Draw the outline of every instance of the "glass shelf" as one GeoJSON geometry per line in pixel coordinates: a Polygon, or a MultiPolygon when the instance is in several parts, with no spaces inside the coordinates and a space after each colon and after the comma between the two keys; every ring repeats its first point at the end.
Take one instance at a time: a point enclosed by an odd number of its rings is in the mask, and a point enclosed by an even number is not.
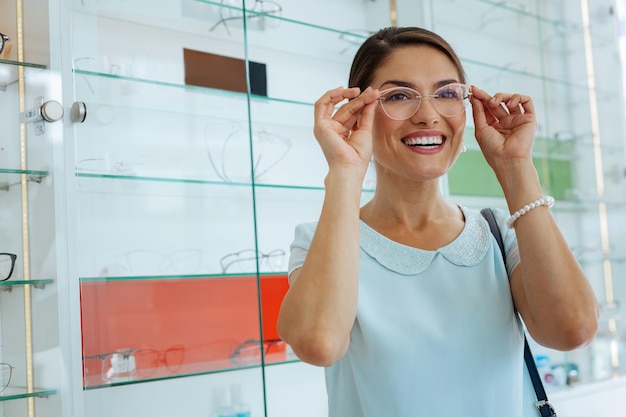
{"type": "Polygon", "coordinates": [[[26,72],[25,76],[28,77],[34,72],[39,72],[48,68],[44,65],[33,63],[13,61],[0,59],[0,91],[4,91],[11,85],[17,83],[18,77],[18,68],[23,68],[26,72]]]}
{"type": "Polygon", "coordinates": [[[8,177],[25,174],[25,175],[34,176],[46,177],[49,173],[48,171],[38,170],[26,170],[16,169],[4,168],[0,168],[0,178],[5,175],[8,177]]]}
{"type": "Polygon", "coordinates": [[[40,389],[36,388],[33,392],[25,388],[15,387],[8,386],[7,389],[0,394],[0,402],[5,401],[15,400],[38,397],[41,398],[46,398],[52,395],[56,394],[57,390],[47,389],[40,389]]]}
{"type": "MultiPolygon", "coordinates": [[[[285,184],[248,183],[240,182],[230,182],[184,178],[155,177],[103,174],[97,174],[81,172],[77,172],[76,177],[83,179],[91,179],[95,181],[93,186],[82,183],[81,188],[84,192],[109,193],[114,193],[119,192],[119,187],[109,187],[104,183],[97,184],[98,180],[109,181],[121,181],[140,182],[162,184],[183,184],[193,186],[214,186],[227,188],[232,186],[245,188],[252,187],[257,189],[306,191],[323,192],[326,188],[322,186],[293,185],[285,184]]],[[[362,192],[366,194],[370,194],[374,192],[374,183],[365,183],[362,192]]],[[[180,192],[181,195],[205,195],[205,191],[190,192],[190,188],[180,192]]],[[[142,191],[148,194],[160,194],[161,192],[154,188],[150,189],[147,188],[142,191]]]]}
{"type": "Polygon", "coordinates": [[[0,192],[8,192],[12,187],[17,186],[21,184],[21,175],[26,175],[27,179],[27,182],[37,183],[41,183],[43,179],[49,175],[48,171],[31,170],[9,169],[0,169],[0,192]]]}
{"type": "Polygon", "coordinates": [[[98,277],[83,277],[79,278],[81,283],[101,283],[121,281],[133,281],[156,280],[182,280],[205,279],[224,279],[240,277],[245,277],[252,278],[265,276],[286,275],[287,271],[276,271],[272,272],[264,272],[244,274],[232,274],[228,273],[224,274],[199,274],[177,275],[154,275],[132,276],[120,276],[98,277]]]}
{"type": "Polygon", "coordinates": [[[168,183],[190,184],[203,185],[210,185],[228,187],[232,186],[237,187],[251,187],[284,189],[303,190],[313,190],[317,191],[324,190],[324,186],[303,186],[293,185],[273,184],[233,182],[216,181],[210,180],[183,178],[157,177],[123,175],[105,174],[95,174],[91,173],[77,172],[76,176],[80,178],[105,179],[113,180],[145,182],[168,183]]]}
{"type": "Polygon", "coordinates": [[[10,279],[6,281],[0,281],[0,291],[11,291],[12,287],[33,286],[34,288],[43,289],[47,285],[54,283],[54,279],[42,279],[20,280],[14,280],[10,279]]]}
{"type": "Polygon", "coordinates": [[[77,96],[87,104],[88,113],[87,122],[105,125],[111,122],[116,115],[133,111],[146,111],[150,110],[162,112],[165,118],[184,116],[191,118],[208,118],[213,121],[225,123],[248,122],[248,103],[252,108],[256,121],[276,120],[278,112],[288,110],[296,113],[293,118],[280,121],[293,126],[305,121],[304,114],[311,115],[314,103],[268,96],[261,96],[186,84],[182,81],[165,81],[110,74],[74,68],[77,86],[77,96]]]}
{"type": "Polygon", "coordinates": [[[262,363],[260,359],[256,364],[252,365],[234,366],[229,360],[190,364],[184,365],[176,374],[169,374],[165,371],[156,370],[159,373],[147,378],[133,377],[119,378],[119,380],[109,382],[103,381],[99,374],[92,378],[87,378],[83,389],[89,390],[151,382],[170,380],[174,379],[236,371],[241,370],[259,368],[265,366],[273,366],[301,362],[297,357],[284,353],[280,354],[266,354],[262,363]]]}
{"type": "MultiPolygon", "coordinates": [[[[184,82],[168,81],[113,74],[80,69],[73,69],[74,74],[84,76],[94,80],[103,79],[107,79],[116,81],[120,83],[127,82],[152,86],[162,93],[161,88],[169,88],[181,90],[183,94],[197,94],[199,93],[215,97],[208,97],[214,100],[227,100],[245,103],[248,97],[253,101],[266,102],[276,102],[302,106],[312,107],[314,103],[241,93],[206,87],[185,84],[184,82]]],[[[144,101],[130,100],[124,104],[131,105],[137,104],[141,108],[150,108],[160,110],[167,108],[170,112],[177,112],[180,108],[176,104],[180,102],[184,102],[186,98],[178,96],[170,96],[176,92],[171,92],[163,97],[167,99],[168,106],[157,107],[162,102],[158,100],[155,107],[154,98],[150,96],[144,101]]],[[[110,102],[103,102],[98,104],[118,104],[115,95],[102,95],[108,97],[110,102]]],[[[195,115],[199,116],[208,114],[213,115],[215,109],[203,109],[203,112],[196,112],[195,115]]],[[[110,86],[110,84],[103,83],[99,87],[102,92],[106,91],[110,86]]],[[[145,93],[147,96],[152,91],[145,91],[137,90],[132,93],[145,93]]],[[[189,114],[188,109],[178,111],[189,114]]],[[[95,88],[91,84],[89,88],[95,88]]],[[[225,105],[221,101],[220,106],[225,105]]],[[[124,97],[120,94],[119,98],[124,97]]]]}

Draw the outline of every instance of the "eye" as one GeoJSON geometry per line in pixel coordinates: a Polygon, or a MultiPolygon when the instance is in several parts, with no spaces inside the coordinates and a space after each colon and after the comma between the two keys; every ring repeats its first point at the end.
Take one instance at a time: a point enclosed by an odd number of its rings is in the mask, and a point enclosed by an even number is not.
{"type": "Polygon", "coordinates": [[[419,96],[416,92],[408,89],[394,89],[387,92],[380,98],[385,102],[396,102],[410,100],[419,96]]]}
{"type": "Polygon", "coordinates": [[[451,99],[460,100],[465,97],[464,90],[463,86],[459,85],[451,84],[452,85],[447,85],[441,88],[435,93],[438,98],[451,99]]]}

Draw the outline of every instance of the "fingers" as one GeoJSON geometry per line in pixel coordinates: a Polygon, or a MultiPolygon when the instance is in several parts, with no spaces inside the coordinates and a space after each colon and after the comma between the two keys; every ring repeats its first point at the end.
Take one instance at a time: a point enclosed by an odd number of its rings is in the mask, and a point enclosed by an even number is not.
{"type": "Polygon", "coordinates": [[[485,121],[490,124],[496,121],[502,120],[510,115],[523,114],[529,113],[534,114],[534,107],[531,97],[519,94],[498,93],[493,96],[475,86],[472,86],[472,106],[475,107],[479,102],[484,115],[485,121]]]}
{"type": "Polygon", "coordinates": [[[335,106],[346,99],[351,99],[358,96],[360,91],[358,87],[346,89],[342,87],[338,87],[328,91],[315,102],[314,113],[315,120],[326,117],[330,118],[335,110],[335,106]]]}
{"type": "MultiPolygon", "coordinates": [[[[344,129],[350,130],[361,125],[360,119],[364,111],[369,108],[375,106],[380,92],[369,87],[361,93],[359,87],[349,88],[339,87],[329,91],[320,98],[315,104],[315,119],[318,124],[323,121],[331,119],[343,126],[344,129]],[[346,99],[350,100],[335,111],[337,105],[346,99]]],[[[367,114],[371,113],[368,109],[367,114]]]]}
{"type": "Polygon", "coordinates": [[[485,103],[489,102],[491,96],[476,87],[472,86],[472,95],[470,99],[472,107],[472,112],[474,120],[474,124],[477,131],[481,130],[485,127],[493,124],[498,121],[491,112],[487,110],[485,103]]]}

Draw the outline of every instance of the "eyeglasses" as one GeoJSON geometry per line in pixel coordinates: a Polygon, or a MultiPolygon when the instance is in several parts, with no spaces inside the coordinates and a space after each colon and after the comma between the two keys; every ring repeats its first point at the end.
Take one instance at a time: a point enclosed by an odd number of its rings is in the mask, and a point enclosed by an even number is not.
{"type": "Polygon", "coordinates": [[[469,96],[471,95],[470,86],[458,83],[451,83],[440,88],[430,95],[422,95],[416,90],[406,87],[395,87],[388,89],[382,91],[378,99],[386,115],[390,118],[396,120],[406,120],[413,116],[418,110],[423,99],[426,98],[431,98],[435,107],[440,114],[446,117],[452,117],[457,116],[464,112],[469,100],[469,96]]]}
{"type": "Polygon", "coordinates": [[[134,353],[137,372],[137,375],[143,377],[149,377],[154,374],[157,368],[162,364],[172,373],[176,373],[183,364],[185,349],[183,345],[175,345],[163,351],[159,351],[152,349],[143,349],[139,350],[134,353]]]}
{"type": "Polygon", "coordinates": [[[208,158],[211,166],[219,178],[225,182],[246,181],[250,180],[250,166],[242,165],[241,146],[251,143],[253,153],[252,170],[255,182],[260,179],[277,165],[286,157],[292,146],[291,139],[270,132],[264,127],[257,129],[250,135],[248,129],[240,124],[208,123],[205,127],[205,138],[208,158]]]}
{"type": "Polygon", "coordinates": [[[202,257],[202,252],[198,249],[185,249],[174,253],[166,254],[150,250],[133,250],[117,256],[109,261],[100,271],[100,276],[116,276],[135,275],[156,276],[169,274],[174,275],[190,274],[197,273],[200,269],[202,257]]]}
{"type": "Polygon", "coordinates": [[[85,374],[89,375],[94,369],[99,370],[103,381],[108,382],[122,381],[139,378],[146,378],[152,376],[160,365],[164,364],[167,370],[171,373],[176,373],[183,364],[185,349],[183,345],[175,345],[163,351],[159,351],[154,349],[131,349],[119,350],[115,352],[88,356],[83,357],[84,361],[85,374]],[[94,363],[93,360],[100,360],[101,364],[94,363]]]}
{"type": "Polygon", "coordinates": [[[15,266],[17,255],[9,253],[0,253],[0,281],[5,281],[9,279],[12,275],[15,266]]]}
{"type": "Polygon", "coordinates": [[[9,385],[14,367],[9,364],[5,363],[0,363],[0,393],[1,393],[6,390],[9,385]]]}
{"type": "Polygon", "coordinates": [[[283,265],[284,258],[286,254],[282,249],[275,249],[266,254],[255,250],[249,249],[226,255],[219,260],[222,267],[222,273],[226,273],[230,269],[239,272],[254,272],[257,268],[257,258],[259,271],[279,271],[283,265]]]}
{"type": "Polygon", "coordinates": [[[11,50],[10,38],[7,35],[0,33],[0,59],[4,59],[8,58],[9,54],[10,54],[11,50]]]}
{"type": "MultiPolygon", "coordinates": [[[[266,21],[265,17],[270,16],[274,16],[281,17],[282,6],[274,1],[268,0],[255,0],[253,7],[247,7],[246,10],[248,13],[245,18],[250,26],[255,21],[258,28],[263,31],[268,24],[266,21]],[[265,6],[269,4],[269,8],[265,6]]],[[[230,35],[228,24],[226,24],[230,21],[244,20],[244,15],[237,7],[233,7],[228,0],[222,0],[221,4],[228,4],[229,8],[220,7],[220,19],[208,30],[211,32],[215,30],[219,26],[223,24],[228,34],[230,35]]],[[[273,20],[272,24],[277,24],[277,20],[273,20]]]]}
{"type": "Polygon", "coordinates": [[[280,339],[270,339],[262,341],[251,339],[247,339],[236,348],[231,355],[231,360],[236,366],[254,365],[260,363],[261,355],[261,351],[265,356],[271,353],[285,352],[285,342],[280,339]]]}

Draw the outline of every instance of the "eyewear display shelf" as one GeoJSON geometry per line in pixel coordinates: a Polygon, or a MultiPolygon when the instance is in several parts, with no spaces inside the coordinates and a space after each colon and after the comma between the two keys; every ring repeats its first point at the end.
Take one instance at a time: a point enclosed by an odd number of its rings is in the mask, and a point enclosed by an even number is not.
{"type": "MultiPolygon", "coordinates": [[[[21,150],[18,129],[19,111],[18,104],[19,98],[18,85],[21,71],[25,86],[26,95],[34,90],[29,88],[29,81],[36,80],[45,73],[46,66],[35,63],[0,60],[0,108],[5,116],[0,121],[0,129],[3,133],[0,139],[0,215],[3,219],[0,226],[1,253],[15,253],[15,262],[8,277],[0,283],[0,361],[2,365],[0,384],[0,416],[26,416],[36,409],[45,413],[59,413],[57,388],[43,387],[58,379],[58,375],[52,375],[39,358],[46,350],[58,345],[58,338],[49,331],[56,333],[56,307],[48,300],[54,298],[54,279],[41,276],[50,276],[51,270],[40,266],[48,248],[47,231],[42,231],[40,222],[46,222],[46,215],[37,209],[29,210],[28,206],[39,205],[51,206],[48,192],[49,186],[49,171],[44,169],[20,169],[20,160],[23,152],[32,153],[35,166],[40,165],[42,154],[49,150],[44,146],[26,141],[21,150]],[[24,248],[23,242],[26,238],[33,241],[24,248]]],[[[26,139],[33,133],[29,128],[24,128],[26,139]]],[[[8,272],[3,268],[3,275],[8,272]]]]}
{"type": "MultiPolygon", "coordinates": [[[[299,362],[276,333],[276,318],[287,284],[287,258],[295,224],[317,219],[321,207],[327,164],[312,133],[313,103],[330,86],[344,84],[356,45],[364,39],[364,30],[344,31],[345,19],[319,13],[318,6],[303,1],[245,2],[251,9],[243,12],[242,2],[190,1],[151,2],[147,1],[73,2],[68,13],[72,34],[72,58],[73,101],[85,103],[87,117],[83,123],[75,123],[66,147],[73,156],[75,176],[70,180],[76,223],[69,237],[79,252],[72,258],[80,291],[82,388],[86,416],[131,416],[139,403],[153,416],[181,412],[177,405],[185,397],[185,415],[214,415],[227,397],[239,398],[239,390],[255,416],[320,415],[325,408],[323,370],[299,362]],[[224,57],[236,60],[244,76],[232,75],[241,89],[229,87],[222,82],[224,57]],[[202,52],[201,59],[218,56],[222,63],[197,65],[187,60],[186,51],[202,52]],[[264,67],[264,78],[248,81],[249,61],[264,67]],[[202,76],[194,82],[190,74],[195,71],[202,76]]],[[[367,17],[361,0],[323,4],[330,8],[352,10],[350,27],[363,28],[367,17]]],[[[364,200],[371,196],[371,188],[364,193],[364,200]]]]}
{"type": "MultiPolygon", "coordinates": [[[[422,3],[431,18],[432,28],[454,44],[466,68],[470,83],[490,92],[519,92],[532,97],[538,122],[534,151],[534,160],[544,192],[558,200],[552,210],[573,251],[589,278],[601,306],[600,332],[591,347],[566,354],[534,346],[535,355],[548,354],[559,381],[546,384],[549,391],[565,389],[568,384],[606,380],[626,373],[626,357],[623,353],[626,330],[618,302],[626,297],[626,282],[620,278],[626,275],[626,232],[622,214],[626,208],[626,182],[624,106],[621,87],[616,81],[621,77],[617,38],[611,1],[590,2],[589,11],[580,5],[586,2],[548,2],[517,0],[504,1],[476,0],[466,2],[429,0],[422,3]],[[568,377],[561,369],[575,370],[568,377]]],[[[478,209],[488,206],[507,208],[499,184],[484,159],[474,138],[470,114],[465,140],[468,151],[460,156],[448,177],[448,190],[455,200],[478,209]]]]}

